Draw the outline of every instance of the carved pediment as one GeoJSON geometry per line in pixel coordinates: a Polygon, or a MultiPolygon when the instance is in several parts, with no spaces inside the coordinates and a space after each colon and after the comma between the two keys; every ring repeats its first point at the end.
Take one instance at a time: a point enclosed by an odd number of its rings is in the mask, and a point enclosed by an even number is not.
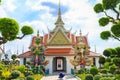
{"type": "Polygon", "coordinates": [[[62,44],[60,45],[65,44],[71,44],[69,40],[66,35],[61,31],[63,30],[58,30],[52,38],[48,44],[55,44],[59,45],[62,44]]]}

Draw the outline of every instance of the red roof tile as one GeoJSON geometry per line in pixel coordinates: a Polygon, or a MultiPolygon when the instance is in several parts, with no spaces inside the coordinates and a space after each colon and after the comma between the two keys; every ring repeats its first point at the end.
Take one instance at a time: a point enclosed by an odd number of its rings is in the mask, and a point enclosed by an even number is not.
{"type": "Polygon", "coordinates": [[[31,51],[26,51],[28,52],[23,53],[18,56],[20,58],[25,58],[32,57],[34,55],[29,52],[31,51]]]}
{"type": "Polygon", "coordinates": [[[76,42],[75,41],[75,35],[73,34],[71,34],[72,42],[73,46],[76,42]]]}
{"type": "Polygon", "coordinates": [[[84,41],[83,42],[87,44],[88,45],[89,45],[88,42],[87,37],[84,36],[84,41]]]}
{"type": "Polygon", "coordinates": [[[69,34],[68,32],[67,37],[70,38],[70,33],[69,34]]]}
{"type": "MultiPolygon", "coordinates": [[[[74,50],[70,48],[48,48],[47,50],[46,48],[45,55],[46,56],[69,56],[67,55],[71,56],[75,56],[77,54],[74,54],[74,50]]],[[[24,53],[19,55],[18,57],[21,58],[25,58],[32,57],[34,55],[29,52],[31,51],[28,51],[24,53]]],[[[102,56],[98,53],[97,53],[90,51],[91,52],[87,53],[87,56],[90,57],[98,57],[102,56]]]]}
{"type": "Polygon", "coordinates": [[[45,55],[74,55],[74,50],[71,48],[48,48],[47,50],[46,48],[45,55]]]}
{"type": "Polygon", "coordinates": [[[89,55],[87,56],[92,57],[98,57],[103,56],[101,54],[93,52],[94,51],[90,51],[89,55]]]}
{"type": "Polygon", "coordinates": [[[48,44],[47,43],[48,38],[48,34],[47,33],[44,37],[44,45],[48,44]]]}
{"type": "MultiPolygon", "coordinates": [[[[89,46],[88,41],[86,36],[82,36],[83,40],[83,43],[87,44],[87,46],[88,44],[89,46]]],[[[79,43],[80,42],[79,39],[81,36],[77,36],[76,39],[76,43],[79,43]]]]}

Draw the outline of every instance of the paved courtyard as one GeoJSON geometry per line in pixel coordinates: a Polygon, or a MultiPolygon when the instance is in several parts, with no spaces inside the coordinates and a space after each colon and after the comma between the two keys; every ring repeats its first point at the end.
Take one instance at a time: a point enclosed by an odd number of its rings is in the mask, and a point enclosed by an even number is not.
{"type": "Polygon", "coordinates": [[[62,79],[59,79],[58,76],[59,75],[48,75],[50,76],[46,76],[41,79],[41,80],[81,80],[81,79],[76,78],[72,75],[64,75],[66,76],[62,79]]]}

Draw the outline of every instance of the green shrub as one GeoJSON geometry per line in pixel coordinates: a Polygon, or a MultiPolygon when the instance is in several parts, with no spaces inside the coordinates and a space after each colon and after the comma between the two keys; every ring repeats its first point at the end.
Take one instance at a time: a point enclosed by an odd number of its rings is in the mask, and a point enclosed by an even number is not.
{"type": "Polygon", "coordinates": [[[118,69],[117,71],[116,69],[115,74],[120,74],[120,71],[118,69]]]}
{"type": "Polygon", "coordinates": [[[93,80],[93,75],[89,74],[88,73],[85,77],[85,80],[93,80]]]}
{"type": "Polygon", "coordinates": [[[42,69],[41,68],[39,74],[44,75],[44,73],[42,69]]]}
{"type": "Polygon", "coordinates": [[[83,73],[85,74],[77,74],[75,75],[81,79],[81,80],[85,80],[85,75],[87,74],[83,73]]]}
{"type": "Polygon", "coordinates": [[[14,80],[27,80],[25,78],[21,77],[20,77],[16,79],[11,79],[14,80]]]}
{"type": "Polygon", "coordinates": [[[95,75],[93,79],[94,80],[100,80],[101,76],[102,75],[95,75]]]}
{"type": "Polygon", "coordinates": [[[107,74],[107,69],[101,69],[101,71],[100,72],[104,74],[107,74]]]}
{"type": "Polygon", "coordinates": [[[2,70],[0,70],[0,77],[2,73],[2,70]]]}
{"type": "Polygon", "coordinates": [[[114,78],[108,77],[104,77],[100,78],[100,80],[114,80],[114,78]]]}
{"type": "Polygon", "coordinates": [[[27,75],[26,80],[34,80],[34,77],[32,76],[28,76],[27,75]]]}
{"type": "Polygon", "coordinates": [[[113,77],[113,75],[111,74],[102,74],[102,77],[113,77]]]}
{"type": "Polygon", "coordinates": [[[108,77],[114,77],[114,75],[112,74],[108,74],[108,77]]]}
{"type": "Polygon", "coordinates": [[[86,74],[90,74],[90,70],[88,69],[86,69],[85,72],[86,74]]]}
{"type": "Polygon", "coordinates": [[[25,66],[23,65],[20,66],[16,69],[22,73],[26,72],[25,71],[25,66]]]}
{"type": "Polygon", "coordinates": [[[106,58],[105,61],[107,62],[111,62],[111,58],[106,58]]]}
{"type": "Polygon", "coordinates": [[[34,80],[40,80],[42,80],[40,79],[44,76],[43,75],[37,74],[32,76],[34,77],[34,80]]]}
{"type": "Polygon", "coordinates": [[[78,74],[83,74],[84,73],[84,69],[80,69],[79,71],[78,69],[78,74]]]}
{"type": "Polygon", "coordinates": [[[110,66],[109,71],[111,74],[115,74],[114,73],[116,69],[116,67],[114,66],[110,66]]]}
{"type": "Polygon", "coordinates": [[[108,74],[102,74],[102,77],[108,77],[108,74]]]}
{"type": "Polygon", "coordinates": [[[34,74],[39,74],[44,75],[44,73],[41,66],[39,68],[38,66],[34,68],[33,71],[34,74]]]}
{"type": "Polygon", "coordinates": [[[15,70],[11,72],[11,75],[12,79],[15,79],[19,77],[20,75],[20,71],[15,70]]]}
{"type": "Polygon", "coordinates": [[[33,75],[33,72],[31,71],[25,71],[24,74],[26,76],[33,75]]]}
{"type": "Polygon", "coordinates": [[[120,74],[115,74],[115,80],[120,80],[120,74]]]}
{"type": "Polygon", "coordinates": [[[97,74],[98,73],[98,69],[96,67],[92,67],[91,69],[90,67],[90,72],[93,76],[97,74]]]}
{"type": "Polygon", "coordinates": [[[104,68],[108,69],[110,65],[110,62],[105,62],[104,64],[104,68]]]}

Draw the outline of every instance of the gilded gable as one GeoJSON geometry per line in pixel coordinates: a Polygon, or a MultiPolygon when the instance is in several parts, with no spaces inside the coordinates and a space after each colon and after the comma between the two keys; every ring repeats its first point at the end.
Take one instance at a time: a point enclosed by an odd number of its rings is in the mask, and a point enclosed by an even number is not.
{"type": "Polygon", "coordinates": [[[63,44],[71,44],[69,40],[63,33],[60,29],[55,35],[54,37],[53,35],[53,37],[49,43],[50,44],[60,44],[58,45],[63,44]]]}

